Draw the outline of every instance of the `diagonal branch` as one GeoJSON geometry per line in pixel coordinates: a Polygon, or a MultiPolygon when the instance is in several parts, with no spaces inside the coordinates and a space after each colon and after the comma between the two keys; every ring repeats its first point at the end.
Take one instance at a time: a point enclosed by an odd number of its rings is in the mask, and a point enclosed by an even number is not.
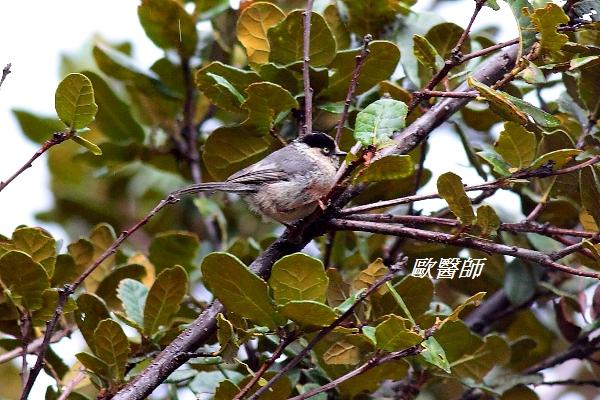
{"type": "Polygon", "coordinates": [[[0,80],[0,88],[8,75],[12,72],[11,69],[11,63],[9,63],[3,68],[2,73],[0,80]]]}

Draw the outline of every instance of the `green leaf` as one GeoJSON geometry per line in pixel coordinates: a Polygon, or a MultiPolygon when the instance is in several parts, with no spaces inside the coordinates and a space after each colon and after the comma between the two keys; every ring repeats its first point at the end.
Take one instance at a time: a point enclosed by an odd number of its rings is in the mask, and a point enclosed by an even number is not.
{"type": "Polygon", "coordinates": [[[144,307],[148,293],[148,288],[138,281],[127,277],[120,282],[117,291],[117,296],[121,301],[127,316],[141,327],[144,327],[144,307]]]}
{"type": "Polygon", "coordinates": [[[533,297],[537,289],[537,280],[534,271],[527,265],[516,259],[505,265],[505,273],[503,287],[506,293],[506,296],[515,307],[523,305],[533,297]]]}
{"type": "Polygon", "coordinates": [[[13,250],[7,252],[0,257],[0,279],[5,289],[9,291],[8,295],[16,305],[23,307],[26,311],[33,311],[41,308],[44,304],[43,297],[43,292],[50,287],[49,278],[44,268],[38,263],[32,260],[31,256],[21,251],[13,250]]]}
{"type": "Polygon", "coordinates": [[[597,226],[600,226],[600,181],[598,175],[598,171],[591,166],[588,166],[580,171],[580,183],[581,203],[583,208],[588,214],[592,216],[597,226]]]}
{"type": "Polygon", "coordinates": [[[573,159],[583,151],[576,149],[562,149],[549,152],[540,156],[532,163],[531,168],[538,168],[545,164],[551,163],[552,169],[556,170],[561,168],[567,163],[573,159]]]}
{"type": "MultiPolygon", "coordinates": [[[[359,95],[367,91],[380,82],[389,78],[395,70],[400,58],[400,52],[398,48],[394,43],[387,41],[374,41],[369,44],[369,55],[363,63],[355,94],[359,95]]],[[[347,94],[348,86],[352,78],[355,64],[355,57],[360,53],[360,49],[353,49],[338,52],[335,58],[328,66],[329,70],[334,70],[334,74],[330,76],[328,87],[318,96],[330,101],[339,101],[344,100],[347,94]]]]}
{"type": "Polygon", "coordinates": [[[452,362],[451,366],[453,374],[463,379],[472,379],[477,382],[481,382],[482,380],[493,367],[497,365],[499,366],[509,361],[510,357],[510,350],[508,345],[504,339],[496,335],[489,335],[484,338],[484,344],[471,354],[468,354],[456,361],[452,362]]]}
{"type": "Polygon", "coordinates": [[[384,27],[395,19],[397,13],[401,11],[400,6],[400,2],[396,1],[362,0],[342,0],[348,10],[349,20],[349,29],[361,37],[367,34],[378,35],[384,27]]]}
{"type": "Polygon", "coordinates": [[[94,332],[95,353],[108,367],[110,376],[114,382],[121,382],[123,379],[130,349],[127,337],[118,323],[110,319],[103,319],[98,325],[94,332]]]}
{"type": "Polygon", "coordinates": [[[98,107],[95,102],[94,97],[94,91],[90,80],[83,74],[73,73],[66,76],[61,82],[57,88],[55,95],[55,108],[58,115],[62,122],[71,130],[76,130],[84,128],[94,120],[98,107]]]}
{"type": "Polygon", "coordinates": [[[273,329],[279,325],[281,321],[268,295],[267,283],[253,273],[237,258],[227,253],[212,253],[204,258],[201,268],[204,281],[215,297],[221,301],[227,310],[249,319],[256,324],[266,326],[273,329]]]}
{"type": "Polygon", "coordinates": [[[268,82],[250,84],[246,90],[248,96],[241,106],[244,109],[248,110],[248,114],[247,118],[242,124],[253,127],[256,134],[268,135],[271,128],[275,117],[281,112],[287,111],[293,108],[299,109],[299,105],[290,92],[278,85],[268,82]]]}
{"type": "Polygon", "coordinates": [[[269,61],[270,45],[267,36],[267,31],[285,18],[285,14],[280,8],[273,4],[265,2],[260,2],[252,4],[243,10],[238,19],[236,30],[237,37],[245,48],[249,63],[260,65],[265,64],[269,61]]]}
{"type": "MultiPolygon", "coordinates": [[[[338,307],[345,302],[348,297],[349,291],[349,286],[343,279],[341,275],[337,269],[333,268],[328,268],[326,272],[329,282],[326,293],[327,302],[330,306],[334,307],[338,307]]],[[[341,311],[344,312],[345,310],[341,311]]]]}
{"type": "Polygon", "coordinates": [[[395,351],[405,349],[420,343],[422,340],[421,336],[407,328],[403,319],[395,315],[390,315],[385,321],[379,324],[376,328],[375,334],[377,342],[377,347],[386,351],[395,351]]]}
{"type": "Polygon", "coordinates": [[[95,346],[94,335],[94,331],[98,325],[102,320],[110,318],[108,310],[103,300],[95,295],[87,293],[83,293],[76,299],[77,309],[75,312],[75,321],[83,336],[89,348],[94,352],[95,346]]]}
{"type": "Polygon", "coordinates": [[[335,4],[330,4],[324,9],[323,16],[325,19],[336,40],[337,48],[339,50],[345,49],[349,47],[351,43],[350,37],[350,33],[343,20],[338,8],[335,4]]]}
{"type": "Polygon", "coordinates": [[[545,4],[545,8],[536,8],[534,12],[526,12],[536,29],[540,34],[540,49],[541,53],[545,53],[558,51],[568,42],[569,38],[566,34],[558,33],[557,29],[559,25],[567,24],[569,22],[569,18],[562,9],[562,7],[550,2],[545,4]]]}
{"type": "Polygon", "coordinates": [[[408,110],[406,104],[400,101],[389,99],[380,99],[369,105],[357,115],[354,134],[355,139],[366,146],[370,145],[381,146],[389,143],[390,139],[395,132],[401,129],[405,126],[405,120],[408,110]]]}
{"type": "Polygon", "coordinates": [[[326,364],[333,365],[357,365],[360,361],[360,349],[353,344],[344,340],[342,340],[334,343],[323,355],[323,360],[326,364]]]}
{"type": "MultiPolygon", "coordinates": [[[[352,283],[352,287],[356,290],[367,289],[384,277],[388,272],[388,268],[384,264],[382,259],[378,258],[373,262],[366,268],[361,271],[352,283]]],[[[379,295],[385,294],[387,290],[383,284],[375,293],[379,295]]]]}
{"type": "Polygon", "coordinates": [[[93,72],[87,71],[82,72],[91,82],[94,89],[95,98],[98,104],[98,111],[94,123],[102,132],[102,133],[114,143],[125,144],[132,142],[140,143],[144,140],[145,134],[143,129],[137,121],[133,117],[129,105],[119,98],[102,77],[93,72]]]}
{"type": "MultiPolygon", "coordinates": [[[[288,14],[281,22],[269,29],[267,35],[270,48],[269,60],[279,64],[288,64],[303,60],[303,11],[299,10],[295,10],[288,14]]],[[[336,44],[335,39],[324,18],[316,12],[312,12],[311,17],[310,54],[309,54],[311,65],[316,67],[328,65],[332,61],[336,54],[336,44]]]]}
{"type": "Polygon", "coordinates": [[[157,277],[149,291],[146,300],[143,313],[144,331],[146,335],[151,336],[163,327],[168,328],[173,317],[179,309],[181,302],[187,291],[188,283],[188,277],[186,271],[179,265],[170,268],[164,269],[157,277]]]}
{"type": "Polygon", "coordinates": [[[492,109],[499,115],[506,120],[521,124],[522,125],[526,125],[528,121],[527,115],[523,112],[504,96],[502,92],[495,90],[484,84],[476,81],[470,76],[467,81],[470,86],[475,88],[489,103],[492,109]]]}
{"type": "Polygon", "coordinates": [[[475,214],[470,200],[465,191],[461,178],[457,175],[451,172],[447,172],[439,177],[437,181],[437,187],[440,195],[448,204],[450,209],[456,217],[460,219],[461,223],[465,225],[472,225],[475,221],[475,214]]]}
{"type": "Polygon", "coordinates": [[[561,126],[561,121],[556,117],[552,115],[547,113],[539,108],[534,106],[527,102],[504,92],[498,92],[498,93],[513,104],[522,112],[532,118],[534,122],[541,126],[549,128],[555,128],[561,126]]]}
{"type": "Polygon", "coordinates": [[[391,155],[376,160],[368,165],[364,172],[358,175],[356,179],[357,182],[377,182],[393,180],[407,177],[413,174],[413,162],[411,157],[407,155],[391,155]]]}
{"type": "Polygon", "coordinates": [[[502,158],[499,154],[492,150],[486,150],[475,153],[480,157],[492,165],[494,171],[495,171],[502,176],[507,176],[511,175],[510,169],[510,165],[502,159],[502,158]]]}
{"type": "Polygon", "coordinates": [[[493,207],[486,205],[481,205],[477,210],[477,219],[476,223],[481,229],[481,235],[485,237],[495,233],[500,226],[501,222],[498,216],[493,207]]]}
{"type": "Polygon", "coordinates": [[[229,86],[221,84],[215,80],[214,76],[220,76],[234,88],[237,93],[245,93],[246,88],[251,84],[261,81],[259,75],[251,71],[245,71],[222,63],[217,61],[214,61],[196,72],[195,79],[196,84],[199,90],[206,96],[217,106],[223,109],[234,112],[239,112],[241,103],[239,99],[229,86]]]}
{"type": "Polygon", "coordinates": [[[234,331],[232,323],[225,318],[222,313],[219,313],[216,318],[217,324],[217,338],[220,345],[219,355],[223,358],[224,362],[229,363],[233,363],[239,349],[239,343],[234,331]]]}
{"type": "MultiPolygon", "coordinates": [[[[100,257],[100,255],[110,247],[116,238],[115,232],[111,226],[107,224],[99,224],[92,229],[89,242],[81,240],[69,247],[69,251],[73,256],[77,264],[85,262],[87,264],[100,257]],[[89,248],[89,244],[93,245],[90,257],[89,248]],[[76,256],[73,252],[80,251],[83,252],[76,256]]],[[[112,271],[115,255],[109,257],[98,266],[88,277],[84,282],[86,289],[90,292],[95,292],[101,281],[112,271]]],[[[86,268],[90,265],[85,265],[86,268]]]]}
{"type": "Polygon", "coordinates": [[[195,22],[193,17],[187,13],[181,4],[174,0],[143,0],[138,9],[138,15],[142,26],[147,36],[151,39],[154,44],[163,49],[176,49],[181,56],[185,58],[189,58],[194,54],[198,40],[195,22]]]}
{"type": "Polygon", "coordinates": [[[235,126],[231,127],[219,127],[209,136],[205,144],[205,150],[203,153],[203,159],[211,176],[218,180],[224,180],[234,173],[247,166],[262,159],[271,147],[275,146],[275,140],[269,135],[255,135],[254,128],[247,126],[235,126]]]}
{"type": "Polygon", "coordinates": [[[103,299],[111,309],[119,308],[121,303],[118,299],[117,294],[117,289],[121,281],[128,278],[140,281],[143,279],[146,274],[146,270],[143,265],[135,264],[130,264],[118,267],[111,271],[100,283],[95,293],[97,295],[103,299]]]}
{"type": "Polygon", "coordinates": [[[102,150],[95,144],[80,136],[76,135],[75,134],[72,138],[73,141],[90,151],[92,154],[97,155],[102,155],[102,150]]]}
{"type": "Polygon", "coordinates": [[[62,131],[64,129],[64,125],[57,118],[43,117],[21,109],[12,109],[12,113],[17,120],[23,133],[31,140],[40,144],[51,138],[53,133],[62,131]]]}
{"type": "Polygon", "coordinates": [[[152,71],[145,70],[137,66],[132,58],[121,52],[113,48],[100,44],[94,46],[92,53],[95,61],[101,71],[107,75],[121,81],[138,85],[145,87],[154,82],[158,82],[160,76],[152,71]]]}
{"type": "MultiPolygon", "coordinates": [[[[46,325],[46,322],[52,318],[54,314],[58,300],[58,289],[52,289],[47,289],[42,293],[43,301],[42,307],[32,313],[32,325],[41,327],[46,325]]],[[[63,307],[63,315],[71,312],[77,308],[76,304],[70,296],[63,307]]]]}
{"type": "Polygon", "coordinates": [[[12,239],[13,249],[22,251],[28,254],[34,262],[40,263],[45,270],[48,276],[53,276],[56,258],[56,242],[48,232],[40,228],[22,227],[17,229],[13,232],[12,239]]]}
{"type": "MultiPolygon", "coordinates": [[[[425,37],[432,45],[443,60],[449,59],[452,55],[452,50],[464,32],[463,28],[456,24],[447,22],[445,22],[432,26],[427,33],[425,37]]],[[[460,50],[465,54],[470,52],[470,40],[466,40],[460,50]]]]}
{"type": "Polygon", "coordinates": [[[268,283],[273,292],[275,302],[280,306],[290,301],[301,300],[313,300],[319,302],[324,302],[329,281],[324,269],[323,263],[317,259],[301,253],[297,253],[283,257],[274,264],[268,283]]]}
{"type": "Polygon", "coordinates": [[[53,287],[59,287],[65,284],[73,281],[84,271],[76,265],[74,260],[72,256],[68,254],[61,254],[57,256],[53,276],[52,274],[51,285],[53,287]]]}
{"type": "Polygon", "coordinates": [[[536,41],[536,35],[535,28],[528,15],[534,9],[528,0],[507,0],[507,2],[510,6],[519,29],[519,49],[517,59],[521,59],[522,56],[529,51],[531,47],[536,41]]]}
{"type": "Polygon", "coordinates": [[[75,355],[78,361],[88,370],[99,376],[109,382],[112,379],[110,370],[107,364],[103,361],[97,357],[89,353],[84,352],[80,352],[75,355]]]}
{"type": "Polygon", "coordinates": [[[406,376],[408,371],[408,364],[402,360],[392,361],[381,364],[373,368],[362,374],[356,376],[340,384],[338,388],[344,397],[342,398],[351,398],[363,392],[372,392],[378,389],[382,381],[389,380],[396,381],[400,380],[406,376]]]}
{"type": "Polygon", "coordinates": [[[415,34],[413,37],[413,44],[414,54],[417,59],[423,66],[427,68],[433,73],[440,69],[444,67],[444,61],[435,48],[425,37],[415,34]]]}
{"type": "Polygon", "coordinates": [[[467,306],[471,305],[478,306],[481,302],[483,298],[486,294],[486,292],[479,292],[472,296],[467,299],[454,309],[452,313],[447,317],[443,320],[439,326],[440,330],[446,323],[451,322],[458,321],[459,315],[467,306]]]}
{"type": "Polygon", "coordinates": [[[447,358],[444,350],[437,340],[433,337],[430,337],[421,344],[425,349],[421,354],[426,362],[438,367],[447,373],[451,373],[450,365],[447,358]]]}
{"type": "Polygon", "coordinates": [[[157,273],[166,268],[176,265],[182,265],[187,271],[191,271],[195,257],[199,247],[199,239],[195,234],[185,231],[167,231],[158,234],[154,237],[149,247],[149,260],[154,264],[157,273]]]}
{"type": "Polygon", "coordinates": [[[535,157],[537,147],[537,143],[535,135],[520,125],[513,122],[505,122],[504,129],[501,133],[498,140],[494,146],[497,153],[499,153],[505,161],[513,167],[512,171],[519,170],[529,166],[535,157]]]}
{"type": "Polygon", "coordinates": [[[329,325],[335,321],[338,316],[334,310],[325,304],[314,301],[305,300],[303,301],[291,301],[279,308],[279,312],[284,316],[304,327],[324,327],[329,325]]]}

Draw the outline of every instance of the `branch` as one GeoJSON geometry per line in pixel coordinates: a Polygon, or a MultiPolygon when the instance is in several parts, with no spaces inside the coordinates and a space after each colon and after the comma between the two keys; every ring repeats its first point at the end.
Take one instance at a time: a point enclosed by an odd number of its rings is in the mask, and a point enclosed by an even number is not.
{"type": "Polygon", "coordinates": [[[335,139],[336,143],[340,142],[342,131],[348,115],[350,105],[354,97],[354,93],[357,87],[361,69],[364,62],[369,53],[368,46],[372,39],[372,35],[368,34],[363,37],[363,42],[362,49],[356,57],[356,61],[351,80],[346,97],[342,114],[336,128],[336,132],[335,139]]]}
{"type": "Polygon", "coordinates": [[[287,347],[297,339],[298,335],[296,334],[286,334],[280,342],[271,357],[264,362],[250,380],[232,400],[239,400],[243,398],[250,390],[260,379],[264,374],[276,361],[281,355],[287,347]]]}
{"type": "MultiPolygon", "coordinates": [[[[224,310],[220,302],[215,301],[173,341],[167,346],[151,364],[118,392],[112,399],[117,400],[140,400],[145,398],[175,370],[186,361],[177,359],[173,355],[187,351],[193,351],[211,338],[216,329],[216,315],[224,310]]],[[[323,231],[324,227],[323,221],[310,216],[297,223],[298,229],[288,229],[259,256],[250,266],[254,273],[264,278],[269,276],[272,265],[283,256],[302,250],[312,239],[323,231]]],[[[469,99],[446,99],[427,111],[402,132],[395,135],[396,146],[387,147],[386,154],[406,154],[420,143],[425,137],[454,113],[471,100],[469,99]]],[[[475,80],[488,84],[492,84],[503,77],[515,62],[517,51],[515,47],[490,58],[472,73],[475,80]]],[[[350,188],[332,202],[334,206],[341,207],[364,189],[364,185],[350,188]]]]}
{"type": "Polygon", "coordinates": [[[58,398],[57,400],[67,400],[69,396],[80,382],[86,377],[86,372],[85,374],[84,369],[81,369],[73,379],[69,381],[67,385],[63,388],[63,390],[61,394],[58,398]]]}
{"type": "MultiPolygon", "coordinates": [[[[10,351],[4,353],[0,355],[0,365],[14,359],[22,355],[23,353],[23,347],[18,347],[10,351]]],[[[39,337],[28,344],[26,353],[28,354],[35,353],[43,343],[43,337],[39,337]]],[[[59,341],[66,336],[71,335],[69,334],[73,331],[69,328],[67,328],[56,332],[50,339],[50,343],[55,343],[59,341]]]]}
{"type": "Polygon", "coordinates": [[[319,331],[317,335],[292,359],[284,366],[262,387],[251,396],[248,400],[257,400],[263,393],[267,392],[274,383],[298,364],[312,349],[315,345],[344,321],[353,314],[357,306],[369,296],[384,284],[392,279],[395,275],[407,261],[405,258],[402,262],[390,267],[388,273],[372,285],[365,291],[357,297],[357,300],[344,313],[328,326],[319,331]]]}
{"type": "Polygon", "coordinates": [[[591,340],[587,337],[583,337],[574,342],[567,350],[561,353],[554,355],[543,361],[526,369],[523,373],[530,374],[534,374],[549,368],[553,367],[571,359],[585,359],[596,351],[598,350],[598,345],[600,342],[600,338],[597,337],[591,340]]]}
{"type": "Polygon", "coordinates": [[[74,136],[74,131],[70,132],[57,132],[53,134],[52,138],[46,141],[34,154],[24,165],[5,181],[0,181],[0,192],[5,188],[15,179],[28,168],[32,167],[32,163],[43,154],[52,147],[65,141],[69,139],[74,136]]]}
{"type": "Polygon", "coordinates": [[[119,236],[91,265],[70,284],[65,285],[63,288],[59,289],[59,295],[56,308],[52,317],[46,324],[46,328],[42,343],[40,346],[36,362],[30,371],[29,377],[25,385],[21,396],[21,400],[27,399],[38,375],[42,368],[46,353],[64,307],[69,297],[81,284],[100,264],[117,251],[118,247],[129,237],[140,228],[146,224],[153,216],[166,206],[177,202],[179,199],[170,194],[168,197],[160,201],[147,215],[128,230],[122,232],[119,236]]]}
{"type": "Polygon", "coordinates": [[[538,384],[539,385],[562,385],[583,386],[588,385],[598,387],[600,387],[600,380],[583,380],[571,379],[567,379],[565,380],[549,381],[545,381],[538,384]]]}
{"type": "Polygon", "coordinates": [[[312,132],[312,97],[313,91],[310,84],[310,43],[311,19],[313,4],[313,0],[307,0],[306,10],[303,13],[303,70],[304,96],[304,104],[305,108],[304,119],[304,127],[303,125],[302,135],[304,135],[312,132]]]}
{"type": "Polygon", "coordinates": [[[3,68],[2,73],[2,75],[0,79],[0,88],[8,75],[12,72],[11,69],[11,63],[9,63],[3,68]]]}
{"type": "Polygon", "coordinates": [[[345,230],[360,231],[404,237],[422,241],[448,244],[449,245],[475,249],[483,252],[501,254],[535,262],[543,266],[559,270],[574,275],[600,279],[600,273],[572,268],[555,262],[553,256],[538,251],[486,241],[469,237],[459,237],[447,233],[430,231],[389,224],[337,219],[331,219],[328,224],[332,229],[341,230],[345,230]]]}

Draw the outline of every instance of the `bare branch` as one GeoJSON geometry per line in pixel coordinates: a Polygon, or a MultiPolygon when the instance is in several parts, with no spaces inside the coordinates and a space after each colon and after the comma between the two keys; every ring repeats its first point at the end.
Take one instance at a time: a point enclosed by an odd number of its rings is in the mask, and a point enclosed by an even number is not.
{"type": "MultiPolygon", "coordinates": [[[[0,355],[0,365],[7,362],[22,355],[23,353],[23,347],[18,347],[10,351],[4,353],[0,355]]],[[[67,328],[56,332],[50,339],[50,343],[55,343],[59,341],[66,336],[71,335],[69,334],[73,331],[69,328],[67,328]]],[[[42,344],[43,340],[43,336],[30,342],[27,347],[27,354],[35,353],[42,344]]]]}
{"type": "Polygon", "coordinates": [[[80,370],[67,384],[63,389],[62,393],[61,394],[58,398],[57,400],[67,400],[69,396],[80,382],[86,377],[86,372],[85,374],[84,369],[80,369],[80,370]]]}
{"type": "Polygon", "coordinates": [[[336,132],[335,139],[336,143],[340,143],[341,136],[348,114],[350,105],[354,98],[354,93],[357,87],[361,69],[364,62],[369,53],[368,46],[372,39],[372,35],[368,34],[363,37],[363,42],[361,50],[356,57],[356,62],[346,97],[342,114],[336,128],[336,132]]]}
{"type": "Polygon", "coordinates": [[[2,73],[0,80],[0,88],[8,75],[12,72],[11,69],[11,63],[9,63],[3,68],[2,73]]]}
{"type": "Polygon", "coordinates": [[[314,0],[307,0],[306,10],[303,13],[303,73],[304,95],[304,106],[305,110],[304,115],[304,124],[302,132],[302,136],[312,132],[312,98],[313,90],[310,84],[310,44],[311,22],[312,9],[314,0]]]}

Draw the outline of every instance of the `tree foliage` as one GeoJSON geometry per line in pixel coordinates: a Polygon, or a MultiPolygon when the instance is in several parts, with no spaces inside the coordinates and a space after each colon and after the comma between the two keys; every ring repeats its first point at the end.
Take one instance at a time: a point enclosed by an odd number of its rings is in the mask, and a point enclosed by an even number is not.
{"type": "MultiPolygon", "coordinates": [[[[414,398],[419,392],[435,398],[536,399],[536,384],[561,384],[585,396],[587,385],[597,385],[598,318],[600,314],[600,151],[600,2],[589,0],[565,2],[507,0],[519,29],[512,41],[497,44],[494,29],[462,27],[413,8],[415,1],[317,1],[244,1],[234,10],[226,0],[142,0],[138,7],[139,21],[149,40],[165,52],[150,68],[140,67],[131,55],[132,44],[97,41],[87,55],[95,64],[81,69],[76,58],[64,57],[65,76],[56,89],[54,117],[13,110],[25,136],[40,145],[40,151],[0,186],[0,191],[46,152],[55,206],[37,215],[40,221],[61,224],[70,238],[55,238],[42,228],[20,226],[0,238],[0,326],[3,363],[21,355],[23,346],[39,356],[34,365],[22,365],[22,398],[26,398],[42,367],[56,382],[47,388],[46,399],[142,399],[163,383],[174,399],[178,390],[218,399],[357,398],[414,398]],[[236,196],[221,194],[178,199],[171,193],[188,182],[220,181],[294,140],[308,119],[315,129],[338,137],[341,149],[351,151],[341,167],[339,182],[315,213],[285,230],[254,215],[236,196]],[[443,165],[435,174],[423,166],[430,148],[440,145],[428,135],[444,122],[451,128],[482,183],[469,182],[443,165]],[[77,330],[87,347],[68,365],[53,344],[77,330]],[[569,359],[581,359],[569,382],[549,382],[542,373],[569,359]],[[419,200],[442,198],[448,207],[425,213],[419,200]],[[514,194],[509,213],[497,206],[496,195],[503,190],[514,194]],[[429,194],[420,189],[433,178],[438,192],[429,194]],[[307,82],[312,89],[312,110],[306,108],[307,82]]],[[[499,1],[474,1],[473,21],[484,6],[497,10],[499,1]]],[[[6,381],[20,376],[5,363],[1,374],[6,381]]]]}

